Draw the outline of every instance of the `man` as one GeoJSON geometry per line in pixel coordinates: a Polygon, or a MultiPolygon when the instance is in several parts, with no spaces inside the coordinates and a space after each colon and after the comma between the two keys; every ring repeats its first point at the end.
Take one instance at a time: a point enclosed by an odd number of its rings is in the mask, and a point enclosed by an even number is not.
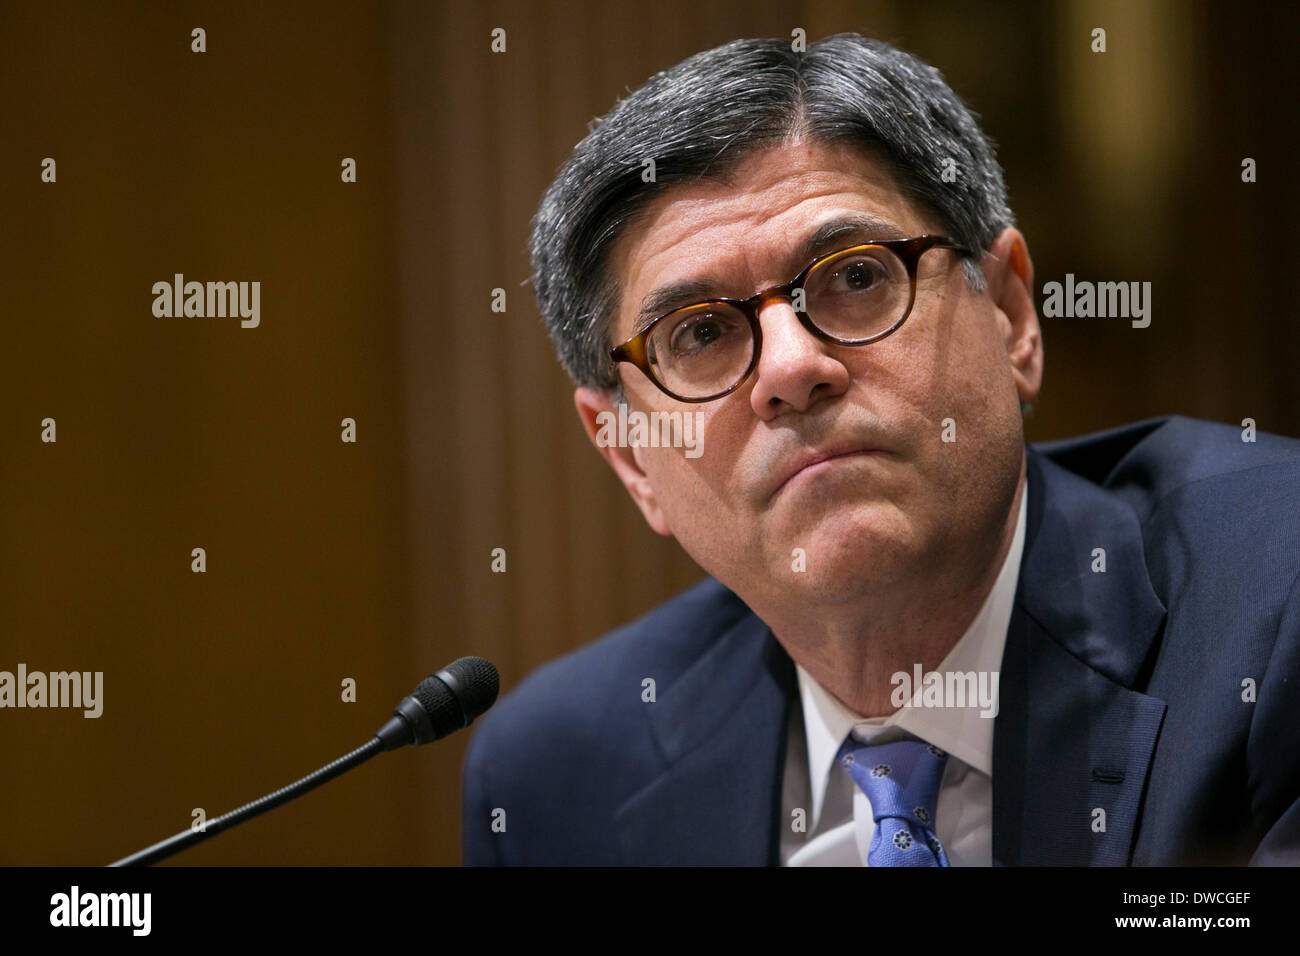
{"type": "Polygon", "coordinates": [[[1178,418],[1153,420],[1079,439],[1027,448],[1021,416],[1042,385],[1043,355],[1027,241],[1015,228],[991,144],[936,70],[883,43],[841,34],[796,53],[782,40],[736,40],[655,76],[608,114],[580,144],[545,196],[534,223],[534,285],[586,429],[655,532],[673,536],[712,577],[638,620],[536,671],[480,722],[464,766],[464,860],[471,864],[1095,865],[1300,862],[1300,590],[1300,441],[1178,418]],[[620,414],[697,425],[699,453],[611,437],[620,414]]]}

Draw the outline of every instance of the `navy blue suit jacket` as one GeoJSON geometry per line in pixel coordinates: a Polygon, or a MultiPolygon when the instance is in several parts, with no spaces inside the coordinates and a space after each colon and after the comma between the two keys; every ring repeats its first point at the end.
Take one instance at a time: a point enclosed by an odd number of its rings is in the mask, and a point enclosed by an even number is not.
{"type": "MultiPolygon", "coordinates": [[[[1238,428],[1173,416],[1026,449],[1029,488],[1026,539],[1000,678],[1000,711],[994,722],[992,849],[994,865],[1300,864],[1300,441],[1263,433],[1247,444],[1238,428]],[[1105,548],[1106,572],[1093,572],[1093,549],[1105,548]],[[1094,807],[1105,809],[1105,832],[1094,830],[1094,807]]],[[[793,663],[766,625],[730,590],[710,578],[633,622],[538,669],[480,719],[463,767],[463,859],[466,864],[777,864],[788,708],[799,705],[793,663]],[[642,702],[642,680],[655,679],[657,701],[642,702]]]]}

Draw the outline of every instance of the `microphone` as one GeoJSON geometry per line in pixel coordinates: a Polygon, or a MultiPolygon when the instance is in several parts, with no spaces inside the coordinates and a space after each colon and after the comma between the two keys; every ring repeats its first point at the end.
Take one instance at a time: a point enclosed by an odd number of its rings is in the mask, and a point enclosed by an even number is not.
{"type": "Polygon", "coordinates": [[[402,699],[394,710],[393,715],[365,745],[292,784],[208,822],[199,829],[185,831],[113,863],[113,867],[147,865],[166,858],[279,806],[339,776],[379,754],[406,746],[430,743],[468,726],[495,703],[499,688],[499,674],[491,663],[479,657],[463,657],[421,681],[412,694],[402,699]]]}
{"type": "Polygon", "coordinates": [[[469,726],[475,718],[492,706],[498,694],[499,678],[496,668],[485,659],[474,657],[463,657],[420,682],[413,693],[402,700],[394,710],[394,716],[375,734],[383,743],[385,752],[410,744],[419,746],[440,739],[455,731],[469,726]]]}

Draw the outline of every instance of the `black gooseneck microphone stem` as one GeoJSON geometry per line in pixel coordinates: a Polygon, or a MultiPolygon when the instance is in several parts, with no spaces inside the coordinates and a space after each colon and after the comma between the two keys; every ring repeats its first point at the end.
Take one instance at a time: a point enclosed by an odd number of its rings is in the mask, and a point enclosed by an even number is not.
{"type": "Polygon", "coordinates": [[[190,829],[111,864],[115,867],[151,864],[164,859],[288,802],[360,765],[380,753],[408,746],[430,743],[469,726],[477,716],[487,711],[495,701],[499,690],[499,674],[491,663],[479,657],[467,656],[459,659],[420,682],[413,693],[400,701],[390,718],[366,744],[292,784],[208,822],[199,829],[190,829]]]}
{"type": "Polygon", "coordinates": [[[146,865],[159,861],[206,840],[238,824],[267,812],[337,777],[386,750],[385,741],[377,735],[361,747],[287,786],[208,822],[202,829],[185,831],[113,863],[112,867],[146,865]]]}

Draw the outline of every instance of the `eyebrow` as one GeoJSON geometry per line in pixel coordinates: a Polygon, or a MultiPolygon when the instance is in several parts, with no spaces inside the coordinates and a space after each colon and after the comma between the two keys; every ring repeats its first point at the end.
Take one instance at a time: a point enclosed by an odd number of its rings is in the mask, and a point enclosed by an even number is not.
{"type": "MultiPolygon", "coordinates": [[[[833,218],[819,225],[797,248],[792,257],[802,265],[826,252],[832,251],[850,237],[861,238],[864,242],[874,239],[896,239],[907,238],[900,228],[888,220],[865,214],[856,214],[833,218]]],[[[643,299],[633,325],[632,335],[638,335],[658,316],[677,308],[718,297],[714,291],[723,283],[712,277],[703,277],[662,286],[648,293],[643,299]]]]}

